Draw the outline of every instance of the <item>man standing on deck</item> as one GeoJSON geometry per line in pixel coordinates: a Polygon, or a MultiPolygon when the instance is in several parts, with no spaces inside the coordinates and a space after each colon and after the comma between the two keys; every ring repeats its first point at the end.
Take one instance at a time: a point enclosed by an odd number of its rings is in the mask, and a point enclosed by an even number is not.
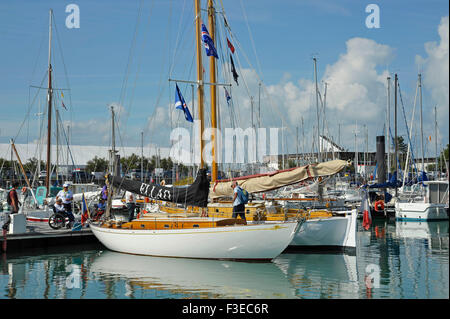
{"type": "Polygon", "coordinates": [[[232,187],[234,191],[233,204],[233,211],[232,218],[237,218],[237,216],[240,216],[246,223],[245,210],[245,205],[241,198],[240,193],[242,190],[239,186],[237,182],[238,181],[233,181],[232,185],[230,186],[232,187]]]}
{"type": "Polygon", "coordinates": [[[134,214],[136,206],[136,204],[135,197],[133,193],[129,191],[126,191],[125,196],[126,203],[129,215],[128,221],[131,222],[134,218],[134,214]]]}

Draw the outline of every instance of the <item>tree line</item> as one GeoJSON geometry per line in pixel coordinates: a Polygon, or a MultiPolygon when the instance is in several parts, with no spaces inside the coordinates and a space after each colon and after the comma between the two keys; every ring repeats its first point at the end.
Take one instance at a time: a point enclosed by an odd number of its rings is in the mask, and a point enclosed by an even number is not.
{"type": "MultiPolygon", "coordinates": [[[[127,157],[122,157],[120,161],[123,172],[128,172],[132,170],[141,170],[141,160],[142,162],[144,171],[153,172],[155,168],[159,167],[166,171],[173,169],[174,163],[171,158],[161,158],[154,155],[151,158],[138,156],[134,153],[127,157]]],[[[107,159],[96,156],[87,162],[84,170],[88,173],[97,172],[104,172],[108,171],[109,163],[107,159]]],[[[7,177],[11,174],[13,169],[17,174],[15,175],[23,175],[18,160],[8,160],[0,157],[0,168],[2,177],[7,177]]],[[[24,170],[32,175],[37,171],[38,161],[39,160],[34,157],[23,163],[24,170]]],[[[178,171],[183,174],[187,174],[190,169],[186,166],[178,163],[178,171]]],[[[40,171],[46,171],[46,162],[41,160],[40,165],[40,171]]]]}

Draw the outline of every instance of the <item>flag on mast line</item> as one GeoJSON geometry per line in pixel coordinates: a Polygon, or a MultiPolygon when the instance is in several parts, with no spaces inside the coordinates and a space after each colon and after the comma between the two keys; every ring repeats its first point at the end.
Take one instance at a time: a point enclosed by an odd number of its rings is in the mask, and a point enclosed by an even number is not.
{"type": "Polygon", "coordinates": [[[235,50],[234,46],[232,44],[227,37],[227,44],[233,54],[234,54],[235,50]]]}
{"type": "Polygon", "coordinates": [[[81,223],[83,226],[89,217],[89,211],[85,196],[84,192],[83,191],[82,198],[82,212],[81,219],[81,223]]]}
{"type": "Polygon", "coordinates": [[[175,107],[178,109],[183,110],[183,111],[185,115],[185,119],[190,122],[193,122],[193,119],[188,108],[184,99],[181,93],[177,84],[176,84],[175,103],[175,107]]]}
{"type": "Polygon", "coordinates": [[[231,97],[228,92],[226,88],[224,86],[226,100],[229,107],[230,105],[230,103],[229,103],[231,99],[231,97]]]}
{"type": "Polygon", "coordinates": [[[230,53],[231,68],[232,74],[233,72],[233,77],[237,85],[238,85],[238,80],[237,80],[239,76],[238,75],[235,68],[233,59],[232,58],[231,54],[230,53]]]}
{"type": "Polygon", "coordinates": [[[203,23],[201,27],[201,32],[202,40],[204,44],[206,51],[207,56],[213,56],[218,59],[218,55],[213,42],[212,38],[211,38],[205,25],[203,23]]]}

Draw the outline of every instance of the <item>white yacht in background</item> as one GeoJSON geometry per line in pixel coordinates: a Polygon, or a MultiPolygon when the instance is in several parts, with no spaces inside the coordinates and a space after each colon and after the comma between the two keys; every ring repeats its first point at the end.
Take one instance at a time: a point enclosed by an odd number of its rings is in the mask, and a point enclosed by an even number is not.
{"type": "Polygon", "coordinates": [[[306,250],[338,250],[353,253],[356,249],[356,235],[357,209],[335,212],[332,213],[339,213],[339,215],[327,218],[315,218],[307,219],[294,237],[289,246],[290,248],[306,250]]]}
{"type": "Polygon", "coordinates": [[[397,201],[395,205],[395,216],[397,220],[425,221],[434,220],[448,220],[449,186],[449,181],[428,181],[424,183],[424,188],[422,194],[418,194],[415,196],[411,196],[406,199],[397,201]]]}

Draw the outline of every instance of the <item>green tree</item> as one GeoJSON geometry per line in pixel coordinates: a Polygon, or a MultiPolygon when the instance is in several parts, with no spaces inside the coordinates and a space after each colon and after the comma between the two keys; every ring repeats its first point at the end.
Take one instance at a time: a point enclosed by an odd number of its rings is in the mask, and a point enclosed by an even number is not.
{"type": "Polygon", "coordinates": [[[128,172],[133,169],[137,169],[140,168],[141,164],[141,158],[135,154],[133,152],[130,156],[126,157],[122,157],[120,160],[122,167],[122,171],[124,172],[128,172]]]}
{"type": "Polygon", "coordinates": [[[93,159],[88,161],[86,166],[86,170],[88,173],[95,172],[106,172],[108,168],[108,162],[106,159],[95,156],[93,159]]]}
{"type": "MultiPolygon", "coordinates": [[[[441,172],[447,172],[447,168],[445,162],[446,160],[448,163],[449,157],[449,155],[450,147],[448,143],[447,145],[440,153],[438,160],[438,170],[441,172]]],[[[427,166],[428,171],[434,171],[435,169],[435,164],[431,164],[427,166]]]]}

